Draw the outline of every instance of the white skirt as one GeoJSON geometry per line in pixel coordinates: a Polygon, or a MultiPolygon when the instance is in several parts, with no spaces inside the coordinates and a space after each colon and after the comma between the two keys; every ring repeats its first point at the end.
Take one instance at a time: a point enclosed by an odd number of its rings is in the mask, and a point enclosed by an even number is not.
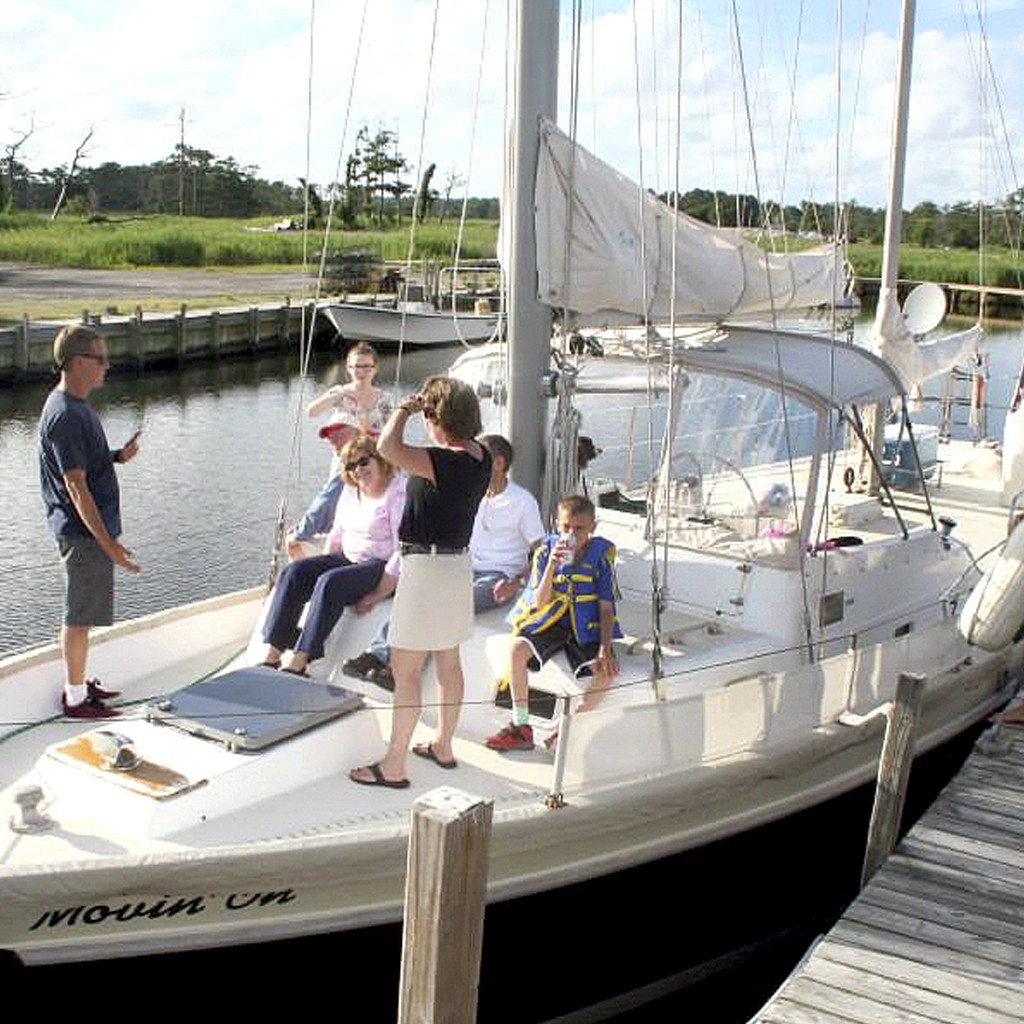
{"type": "Polygon", "coordinates": [[[455,647],[471,636],[474,623],[471,556],[468,551],[461,554],[411,554],[402,556],[399,580],[393,605],[388,644],[394,647],[417,651],[441,651],[455,647]]]}

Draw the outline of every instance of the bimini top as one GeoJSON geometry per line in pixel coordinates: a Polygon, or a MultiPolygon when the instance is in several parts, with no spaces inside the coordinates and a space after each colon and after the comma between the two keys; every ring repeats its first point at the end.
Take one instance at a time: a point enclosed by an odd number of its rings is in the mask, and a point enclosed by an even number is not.
{"type": "MultiPolygon", "coordinates": [[[[806,403],[824,408],[885,402],[904,393],[895,369],[863,347],[814,335],[749,327],[727,326],[699,332],[684,332],[675,339],[675,361],[684,370],[713,373],[753,381],[773,390],[787,390],[806,403]]],[[[669,353],[669,341],[660,337],[650,343],[640,341],[629,346],[636,373],[623,375],[622,362],[609,351],[609,358],[593,358],[587,361],[577,383],[577,391],[623,390],[626,377],[635,376],[641,387],[646,378],[645,355],[661,364],[656,380],[648,381],[659,389],[667,385],[664,365],[669,353]]]]}

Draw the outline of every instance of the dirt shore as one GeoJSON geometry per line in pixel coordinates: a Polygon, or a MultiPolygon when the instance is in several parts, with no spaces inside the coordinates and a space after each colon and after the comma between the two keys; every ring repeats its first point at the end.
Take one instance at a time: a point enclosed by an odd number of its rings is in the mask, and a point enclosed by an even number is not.
{"type": "Polygon", "coordinates": [[[0,267],[0,316],[16,320],[26,313],[33,318],[77,316],[85,309],[100,313],[112,308],[127,314],[138,304],[147,310],[167,309],[181,303],[218,306],[238,303],[282,301],[286,298],[297,301],[310,296],[313,283],[301,270],[241,268],[179,269],[88,270],[2,263],[0,267]]]}

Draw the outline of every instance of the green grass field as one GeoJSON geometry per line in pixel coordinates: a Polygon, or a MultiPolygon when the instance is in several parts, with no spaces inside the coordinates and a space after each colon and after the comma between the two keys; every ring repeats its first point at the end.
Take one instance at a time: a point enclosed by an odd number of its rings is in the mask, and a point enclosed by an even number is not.
{"type": "MultiPolygon", "coordinates": [[[[982,262],[977,251],[958,249],[939,249],[905,245],[900,250],[899,278],[911,281],[931,281],[939,283],[974,284],[983,283],[994,287],[1021,288],[1024,284],[1024,268],[1019,257],[1006,248],[986,249],[982,262]]],[[[855,243],[848,246],[847,255],[858,277],[875,278],[881,277],[882,255],[881,246],[864,243],[855,243]]]]}
{"type": "MultiPolygon", "coordinates": [[[[317,264],[324,244],[324,231],[264,231],[273,219],[241,220],[161,216],[102,220],[93,222],[66,216],[53,221],[42,215],[0,216],[0,261],[87,268],[251,266],[317,264]]],[[[390,228],[347,231],[332,229],[327,245],[330,253],[359,248],[387,261],[404,261],[409,254],[410,232],[408,223],[390,228]]],[[[458,243],[458,220],[449,220],[442,224],[432,221],[417,226],[413,239],[413,258],[451,259],[458,243]]],[[[494,222],[468,221],[459,247],[460,261],[495,257],[497,226],[494,222]]]]}
{"type": "MultiPolygon", "coordinates": [[[[288,267],[306,266],[315,273],[324,244],[323,231],[266,231],[273,219],[243,220],[164,216],[115,218],[90,222],[68,215],[53,222],[44,214],[0,215],[0,261],[62,267],[116,269],[195,267],[205,268],[288,267]]],[[[903,280],[948,283],[978,283],[981,268],[976,251],[902,247],[899,275],[903,280]]],[[[332,230],[326,246],[330,255],[356,250],[390,262],[403,263],[410,255],[409,222],[381,229],[332,230]]],[[[454,258],[458,237],[458,220],[448,220],[442,225],[433,220],[417,226],[412,241],[412,258],[447,263],[454,258]]],[[[495,258],[497,235],[496,221],[467,221],[459,252],[460,263],[495,258]]],[[[982,282],[994,287],[1022,287],[1021,261],[1007,249],[986,249],[982,282]]],[[[0,317],[17,319],[26,311],[35,317],[78,315],[80,301],[51,302],[45,308],[21,309],[19,296],[0,297],[0,317]]],[[[881,274],[881,246],[863,243],[848,246],[848,257],[858,277],[877,278],[881,274]]],[[[178,300],[155,300],[142,303],[149,310],[176,308],[178,300]]],[[[109,301],[121,305],[121,296],[111,296],[109,301]]]]}

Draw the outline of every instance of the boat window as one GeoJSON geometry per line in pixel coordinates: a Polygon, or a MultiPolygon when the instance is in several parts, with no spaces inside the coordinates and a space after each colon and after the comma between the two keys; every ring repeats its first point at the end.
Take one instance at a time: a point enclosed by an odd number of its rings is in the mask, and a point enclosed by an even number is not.
{"type": "Polygon", "coordinates": [[[646,396],[609,394],[580,396],[581,430],[593,437],[602,454],[586,472],[600,502],[605,491],[611,492],[618,508],[645,514],[649,481],[654,478],[658,533],[687,546],[728,550],[729,544],[740,544],[734,554],[758,558],[758,546],[768,554],[792,553],[805,496],[818,422],[817,411],[787,395],[785,407],[779,394],[754,383],[704,374],[690,374],[678,402],[670,459],[664,460],[662,447],[668,415],[668,394],[662,391],[651,409],[646,396]]]}

